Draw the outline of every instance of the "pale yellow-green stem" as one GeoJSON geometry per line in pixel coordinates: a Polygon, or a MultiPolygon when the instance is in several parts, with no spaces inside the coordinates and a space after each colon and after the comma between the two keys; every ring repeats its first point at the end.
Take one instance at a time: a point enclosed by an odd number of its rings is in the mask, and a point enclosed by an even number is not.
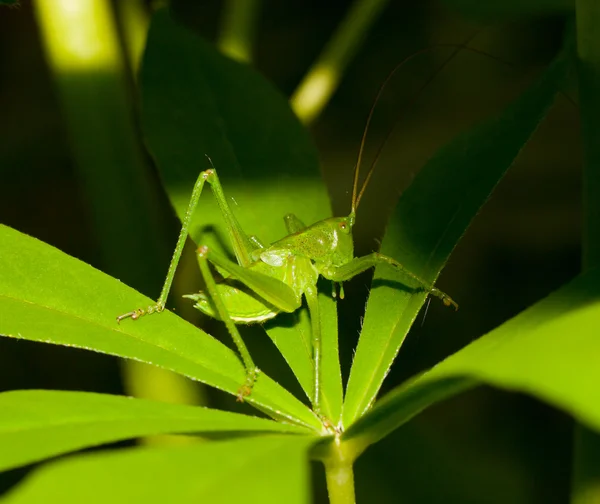
{"type": "Polygon", "coordinates": [[[346,443],[337,437],[326,442],[326,444],[316,446],[312,454],[313,458],[319,460],[324,464],[325,468],[327,487],[329,498],[329,504],[355,504],[355,490],[353,468],[354,462],[360,453],[354,443],[346,443]]]}
{"type": "Polygon", "coordinates": [[[387,4],[388,0],[355,0],[348,12],[318,58],[295,91],[290,101],[292,108],[303,123],[308,124],[315,120],[323,109],[338,86],[344,71],[356,53],[362,41],[387,4]]]}
{"type": "Polygon", "coordinates": [[[221,27],[218,42],[218,46],[221,52],[236,60],[248,63],[252,62],[254,54],[254,46],[262,0],[225,0],[221,16],[221,27]]]}
{"type": "MultiPolygon", "coordinates": [[[[47,61],[61,107],[74,161],[88,207],[90,226],[94,229],[101,258],[101,267],[114,276],[136,287],[149,296],[156,296],[160,290],[161,275],[165,272],[171,246],[165,238],[165,215],[168,211],[144,162],[134,121],[131,92],[111,0],[35,0],[33,4],[47,61]]],[[[167,401],[194,403],[199,399],[187,379],[179,376],[165,378],[165,372],[152,367],[142,368],[141,364],[133,364],[125,373],[125,380],[139,396],[167,401]]],[[[129,38],[134,60],[138,60],[145,28],[140,24],[137,33],[129,38]]]]}
{"type": "Polygon", "coordinates": [[[123,37],[127,52],[129,61],[132,68],[134,78],[136,79],[142,55],[146,42],[146,38],[149,26],[149,16],[144,4],[144,0],[129,0],[116,3],[123,30],[123,37]]]}

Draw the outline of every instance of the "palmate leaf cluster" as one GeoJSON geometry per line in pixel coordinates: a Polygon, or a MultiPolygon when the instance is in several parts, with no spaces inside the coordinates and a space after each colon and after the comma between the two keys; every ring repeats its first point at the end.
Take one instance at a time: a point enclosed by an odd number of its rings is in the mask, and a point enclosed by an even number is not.
{"type": "MultiPolygon", "coordinates": [[[[1,502],[240,502],[308,502],[310,457],[327,459],[332,433],[306,404],[312,388],[312,365],[306,317],[297,316],[292,324],[269,323],[265,329],[288,363],[306,396],[298,399],[263,372],[247,402],[270,418],[93,393],[25,390],[0,393],[0,468],[7,470],[109,442],[159,434],[193,434],[218,440],[177,447],[133,448],[72,455],[40,466],[21,484],[4,496],[1,502]]],[[[371,292],[362,331],[344,394],[340,369],[335,301],[326,292],[321,295],[323,334],[323,412],[340,431],[336,441],[352,459],[432,404],[483,383],[532,394],[565,411],[593,429],[600,429],[599,389],[590,385],[599,381],[600,272],[592,269],[421,375],[375,400],[393,361],[427,296],[400,276],[382,267],[374,275],[378,286],[371,292]]],[[[318,157],[306,131],[295,118],[284,98],[255,71],[224,57],[161,10],[154,15],[141,70],[142,125],[147,144],[176,213],[181,219],[204,156],[209,151],[227,193],[245,211],[237,213],[243,228],[269,242],[281,237],[284,225],[275,226],[273,216],[282,216],[291,210],[308,223],[331,215],[326,190],[319,180],[318,157]]],[[[0,334],[8,337],[81,348],[154,364],[235,395],[245,376],[239,356],[216,339],[170,312],[116,324],[116,314],[154,302],[112,277],[44,243],[5,226],[0,226],[0,334]]],[[[538,79],[506,109],[450,142],[433,156],[401,198],[389,222],[381,252],[400,258],[410,270],[433,282],[462,235],[548,111],[572,61],[572,39],[538,79]]],[[[196,241],[207,226],[226,236],[215,202],[208,196],[201,201],[190,235],[196,241]]]]}

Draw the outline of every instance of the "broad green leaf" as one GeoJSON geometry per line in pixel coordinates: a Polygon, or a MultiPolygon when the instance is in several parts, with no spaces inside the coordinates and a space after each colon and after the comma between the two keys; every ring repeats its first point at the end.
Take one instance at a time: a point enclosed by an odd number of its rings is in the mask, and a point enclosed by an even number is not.
{"type": "Polygon", "coordinates": [[[498,19],[499,16],[508,17],[545,15],[574,12],[575,6],[575,0],[488,0],[484,1],[478,0],[443,0],[447,5],[460,11],[467,15],[471,16],[498,19]]]}
{"type": "Polygon", "coordinates": [[[427,372],[394,389],[344,433],[344,439],[356,444],[358,451],[380,439],[428,406],[475,385],[484,383],[504,389],[530,394],[568,412],[587,426],[600,431],[600,367],[597,362],[600,351],[600,268],[582,275],[541,301],[451,356],[427,372]]]}
{"type": "MultiPolygon", "coordinates": [[[[283,216],[293,212],[308,225],[331,214],[325,188],[320,179],[317,153],[306,131],[293,114],[285,98],[253,69],[223,56],[201,38],[171,19],[167,10],[161,10],[154,15],[148,36],[140,80],[142,100],[142,124],[149,149],[154,157],[171,201],[180,219],[184,216],[192,189],[200,171],[211,167],[205,155],[210,157],[216,168],[227,200],[245,232],[257,236],[265,243],[270,243],[286,235],[283,216]]],[[[312,351],[307,351],[305,336],[295,317],[283,315],[268,325],[268,333],[292,369],[309,398],[313,385],[312,351]]],[[[190,231],[193,241],[222,249],[229,238],[220,209],[207,187],[201,197],[190,231]]],[[[341,387],[341,381],[330,392],[328,384],[324,395],[335,395],[341,387]]]]}
{"type": "MultiPolygon", "coordinates": [[[[5,336],[76,347],[138,360],[166,368],[233,394],[244,381],[244,369],[237,355],[215,339],[168,311],[136,320],[125,320],[118,326],[115,316],[135,308],[153,304],[151,300],[116,280],[84,263],[40,241],[22,234],[8,227],[0,225],[0,334],[5,336]]],[[[313,414],[294,397],[262,373],[259,378],[248,402],[276,416],[317,428],[320,424],[313,414]]]]}
{"type": "Polygon", "coordinates": [[[93,504],[176,503],[180,504],[217,503],[306,504],[310,501],[309,470],[307,452],[312,442],[311,438],[296,436],[262,436],[253,438],[218,442],[209,442],[183,447],[123,449],[98,454],[73,456],[44,466],[34,472],[0,501],[4,504],[17,504],[51,502],[66,504],[93,504]]]}
{"type": "Polygon", "coordinates": [[[0,393],[0,471],[21,466],[53,456],[88,447],[110,442],[143,436],[167,433],[192,433],[197,434],[251,432],[270,432],[307,433],[306,429],[251,416],[199,407],[163,403],[120,396],[79,392],[24,390],[0,393]]]}
{"type": "MultiPolygon", "coordinates": [[[[219,54],[213,46],[172,19],[164,8],[153,15],[143,60],[140,81],[142,101],[142,125],[148,147],[153,156],[177,214],[181,219],[185,213],[192,188],[200,172],[210,167],[206,154],[210,157],[218,172],[226,197],[243,228],[267,244],[286,235],[283,216],[291,212],[308,224],[330,216],[330,206],[325,188],[320,179],[318,154],[309,136],[292,112],[284,96],[252,68],[219,54]]],[[[190,233],[195,242],[206,241],[209,237],[201,232],[208,226],[218,230],[224,240],[228,239],[226,228],[214,198],[208,189],[202,197],[190,233]]]]}
{"type": "MultiPolygon", "coordinates": [[[[382,246],[382,253],[398,259],[411,271],[428,281],[435,281],[455,245],[546,114],[554,99],[557,89],[568,69],[568,53],[565,49],[554,61],[539,80],[498,116],[459,136],[437,152],[421,171],[401,198],[394,212],[382,246]]],[[[425,294],[405,277],[393,274],[386,266],[376,270],[363,328],[351,371],[344,409],[344,424],[348,426],[368,409],[374,400],[405,337],[425,299],[425,294]]]]}

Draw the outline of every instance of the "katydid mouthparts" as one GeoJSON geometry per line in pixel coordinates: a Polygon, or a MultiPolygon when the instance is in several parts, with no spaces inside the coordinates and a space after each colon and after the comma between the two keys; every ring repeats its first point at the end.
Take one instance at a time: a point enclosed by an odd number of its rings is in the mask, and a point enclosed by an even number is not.
{"type": "Polygon", "coordinates": [[[238,350],[246,370],[246,378],[236,394],[239,401],[250,395],[259,372],[236,326],[242,324],[260,323],[273,318],[283,312],[292,313],[300,308],[305,298],[311,321],[311,335],[314,369],[314,386],[311,400],[314,412],[320,415],[321,357],[321,333],[317,286],[319,276],[332,281],[334,296],[336,286],[375,266],[384,265],[397,271],[417,285],[419,289],[439,299],[447,306],[459,307],[454,300],[431,283],[411,272],[395,259],[376,252],[355,258],[352,232],[359,204],[372,175],[383,146],[379,149],[359,191],[359,174],[366,137],[375,107],[386,85],[394,74],[407,62],[418,55],[438,47],[452,47],[457,49],[446,61],[435,75],[463,48],[489,57],[483,52],[460,45],[439,44],[410,55],[393,69],[380,88],[369,114],[363,134],[354,173],[350,213],[346,216],[328,218],[307,226],[294,213],[283,216],[288,235],[270,244],[265,244],[258,237],[246,234],[232,211],[218,177],[217,171],[210,160],[211,168],[200,173],[194,186],[176,246],[160,296],[155,304],[145,308],[138,308],[117,317],[118,323],[128,318],[135,320],[145,315],[163,312],[166,302],[190,227],[190,223],[205,184],[209,185],[224,219],[236,262],[203,245],[199,246],[196,252],[201,273],[206,286],[206,291],[183,296],[194,301],[194,308],[224,323],[238,350]],[[223,278],[217,281],[210,265],[218,270],[223,278]]]}

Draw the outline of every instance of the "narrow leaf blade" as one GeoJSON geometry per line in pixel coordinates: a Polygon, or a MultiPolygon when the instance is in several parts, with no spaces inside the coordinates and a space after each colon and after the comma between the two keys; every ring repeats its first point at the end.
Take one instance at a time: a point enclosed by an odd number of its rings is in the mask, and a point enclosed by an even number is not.
{"type": "MultiPolygon", "coordinates": [[[[393,215],[382,246],[382,253],[397,258],[411,271],[428,281],[435,281],[455,245],[546,114],[554,99],[558,85],[566,75],[569,59],[565,49],[554,61],[539,80],[498,116],[459,136],[446,146],[439,150],[420,172],[400,200],[393,215]]],[[[388,268],[381,267],[376,270],[364,324],[351,371],[344,409],[344,424],[349,425],[366,411],[373,402],[406,335],[426,297],[409,279],[391,273],[388,268]]]]}
{"type": "Polygon", "coordinates": [[[596,269],[582,275],[541,301],[451,356],[424,374],[398,387],[388,394],[348,430],[343,436],[363,447],[376,441],[407,421],[426,407],[478,384],[485,383],[501,388],[530,394],[566,411],[591,428],[600,431],[600,370],[597,357],[600,353],[600,339],[597,334],[600,323],[600,270],[596,269]]]}
{"type": "Polygon", "coordinates": [[[0,470],[10,469],[68,452],[116,441],[144,436],[169,433],[209,434],[216,433],[253,432],[307,433],[307,429],[251,416],[199,407],[164,403],[111,395],[77,392],[38,390],[23,390],[0,393],[0,470]]]}

